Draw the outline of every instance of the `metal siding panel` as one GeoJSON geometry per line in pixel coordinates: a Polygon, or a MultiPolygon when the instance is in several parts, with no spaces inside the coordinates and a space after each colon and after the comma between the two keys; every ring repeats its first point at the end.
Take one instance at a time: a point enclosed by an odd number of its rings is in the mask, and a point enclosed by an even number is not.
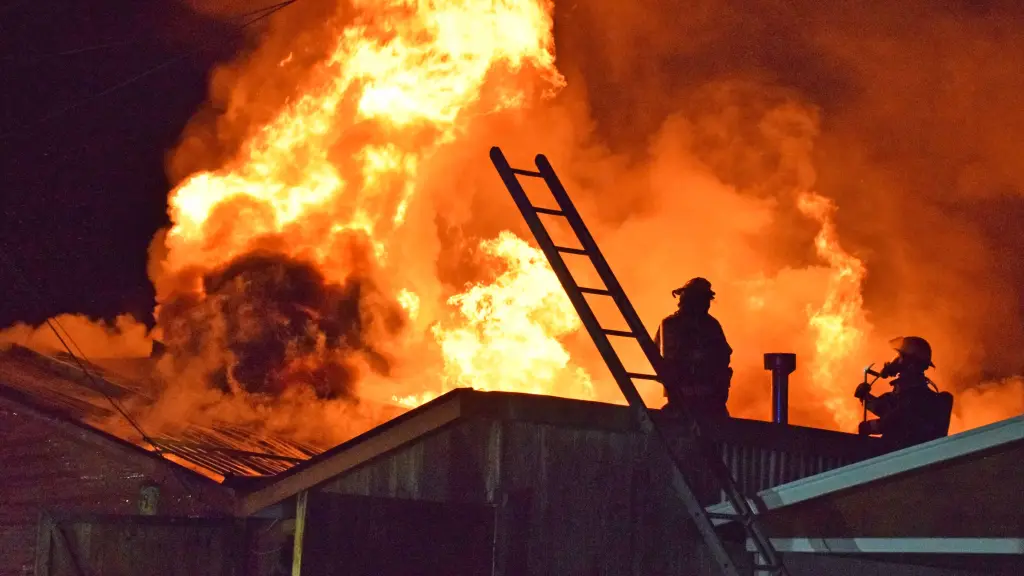
{"type": "MultiPolygon", "coordinates": [[[[719,446],[723,461],[733,474],[736,481],[743,492],[751,495],[770,488],[847,465],[859,459],[832,454],[821,454],[802,451],[789,451],[776,448],[729,442],[722,442],[719,446]]],[[[719,501],[724,501],[724,495],[719,490],[718,497],[719,501]]]]}

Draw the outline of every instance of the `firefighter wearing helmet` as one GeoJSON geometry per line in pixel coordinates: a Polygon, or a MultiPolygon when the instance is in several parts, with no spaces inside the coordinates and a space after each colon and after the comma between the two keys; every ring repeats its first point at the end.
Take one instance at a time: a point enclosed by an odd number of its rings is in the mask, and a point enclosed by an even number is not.
{"type": "Polygon", "coordinates": [[[869,384],[863,383],[857,387],[854,396],[863,401],[867,410],[879,417],[861,422],[858,433],[865,435],[881,435],[883,440],[894,450],[947,436],[954,397],[949,392],[938,392],[933,382],[925,376],[925,371],[933,367],[931,346],[925,339],[914,336],[894,338],[890,344],[897,353],[895,360],[885,364],[879,375],[882,379],[896,377],[890,383],[894,389],[877,397],[871,394],[869,384]]]}
{"type": "Polygon", "coordinates": [[[726,407],[732,375],[730,364],[732,350],[718,321],[708,313],[715,294],[709,281],[698,277],[690,280],[682,287],[672,291],[672,295],[678,297],[678,309],[661,322],[654,340],[663,356],[662,373],[667,401],[665,409],[671,411],[685,405],[693,415],[705,419],[716,419],[730,416],[726,407]]]}

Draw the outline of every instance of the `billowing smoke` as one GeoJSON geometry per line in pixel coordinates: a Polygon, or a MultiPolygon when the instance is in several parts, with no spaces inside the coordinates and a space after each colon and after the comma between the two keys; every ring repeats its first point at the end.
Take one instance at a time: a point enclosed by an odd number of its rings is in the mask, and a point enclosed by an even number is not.
{"type": "Polygon", "coordinates": [[[0,331],[0,348],[13,345],[21,346],[49,354],[66,353],[65,343],[76,353],[95,359],[134,357],[144,357],[150,354],[152,344],[147,326],[127,314],[116,317],[113,322],[91,319],[80,315],[62,314],[49,320],[60,336],[46,323],[35,327],[20,323],[0,331]]]}
{"type": "Polygon", "coordinates": [[[404,326],[405,311],[374,285],[374,279],[353,274],[342,284],[330,284],[313,265],[270,253],[244,255],[222,268],[205,275],[201,294],[177,294],[159,308],[158,322],[176,373],[198,358],[203,360],[210,382],[223,391],[278,396],[291,386],[308,387],[317,397],[354,399],[353,387],[365,370],[387,377],[391,362],[386,352],[377,346],[376,340],[394,337],[404,326]]]}
{"type": "MultiPolygon", "coordinates": [[[[877,339],[916,333],[932,341],[938,368],[932,376],[941,387],[959,392],[956,428],[1019,413],[1021,389],[1010,376],[1024,372],[1024,260],[1015,256],[1024,248],[1024,178],[1016,139],[1024,127],[1024,73],[1024,30],[1019,3],[909,2],[871,7],[810,2],[780,4],[714,0],[684,3],[650,0],[643,2],[564,3],[556,7],[556,36],[562,72],[586,95],[599,139],[629,163],[643,164],[653,142],[663,142],[670,132],[684,161],[703,166],[740,195],[729,212],[708,195],[686,206],[704,216],[699,222],[677,212],[676,227],[692,229],[703,237],[700,248],[736,265],[735,251],[720,249],[728,231],[767,208],[759,200],[775,204],[755,243],[765,274],[816,264],[810,242],[813,224],[799,214],[789,196],[810,182],[818,192],[835,200],[838,234],[846,249],[862,259],[868,272],[864,288],[865,308],[877,339]],[[773,110],[790,109],[792,122],[765,130],[773,110]]],[[[644,218],[657,197],[622,186],[601,195],[600,202],[621,206],[617,219],[644,218]]],[[[750,325],[765,328],[747,314],[731,313],[724,293],[718,308],[735,334],[750,325]]],[[[682,267],[679,280],[698,271],[724,281],[734,277],[706,264],[682,267]]],[[[887,359],[885,347],[875,347],[873,357],[864,352],[860,364],[887,359]]],[[[801,312],[776,300],[765,305],[790,312],[781,321],[801,312]]],[[[677,175],[677,184],[671,194],[684,194],[686,181],[677,175]]],[[[861,377],[850,365],[848,386],[861,377]]]]}
{"type": "MultiPolygon", "coordinates": [[[[473,317],[467,330],[437,331],[494,303],[551,302],[544,292],[525,298],[487,292],[467,311],[460,296],[495,287],[494,271],[474,261],[473,252],[506,229],[530,238],[485,155],[497,143],[523,168],[537,152],[548,154],[650,330],[673,307],[670,291],[695,275],[710,277],[719,295],[714,308],[733,346],[736,374],[729,408],[739,417],[768,417],[768,379],[760,363],[764,352],[797,352],[790,416],[795,423],[847,429],[860,410],[851,395],[865,364],[889,359],[888,338],[914,333],[932,341],[939,386],[959,393],[954,431],[1020,413],[1024,367],[1024,260],[1016,257],[1024,248],[1024,177],[1013,138],[1024,130],[1024,41],[1013,5],[910,2],[867,10],[855,5],[752,3],[736,0],[557,3],[554,12],[558,65],[568,84],[552,101],[532,98],[536,90],[509,90],[530,83],[551,88],[551,75],[502,63],[478,78],[479,100],[517,103],[506,108],[469,104],[441,129],[424,121],[409,100],[435,85],[406,78],[378,94],[409,116],[399,124],[357,115],[358,92],[309,110],[348,109],[340,124],[315,124],[328,146],[273,156],[287,164],[282,188],[306,183],[309,165],[347,180],[349,187],[287,230],[312,254],[337,223],[362,213],[381,244],[360,252],[374,266],[340,266],[330,272],[283,249],[280,237],[210,269],[169,268],[167,235],[159,233],[151,246],[150,270],[160,302],[157,331],[170,350],[161,366],[172,385],[154,414],[168,421],[200,404],[208,414],[253,421],[281,417],[280,430],[291,431],[316,394],[355,420],[350,397],[364,397],[371,382],[397,394],[441,391],[448,385],[436,335],[457,361],[460,384],[489,372],[520,370],[539,348],[527,346],[523,330],[508,347],[502,333],[520,320],[546,316],[526,309],[505,326],[473,317]],[[472,335],[486,333],[489,349],[481,351],[472,335]],[[863,279],[843,268],[856,259],[863,279]],[[275,398],[238,407],[245,397],[275,398]]],[[[233,170],[250,154],[245,145],[286,107],[323,88],[313,81],[357,14],[381,10],[361,28],[381,46],[395,38],[424,39],[442,19],[421,23],[404,4],[299,2],[272,17],[257,48],[213,72],[210,98],[167,159],[174,183],[201,171],[233,170]],[[417,25],[392,27],[395,14],[409,16],[417,25]]],[[[602,401],[621,400],[585,333],[566,324],[555,334],[570,352],[541,357],[551,373],[580,375],[580,389],[602,401]]],[[[203,257],[216,257],[221,246],[250,242],[236,221],[273,222],[274,213],[296,207],[241,196],[205,230],[207,242],[175,240],[203,257]]],[[[456,25],[459,58],[393,51],[376,61],[388,75],[411,63],[446,70],[479,62],[471,44],[490,42],[496,34],[472,35],[480,26],[456,25]]],[[[219,16],[234,2],[191,2],[219,16]]],[[[472,16],[485,22],[500,3],[483,3],[472,16]]],[[[496,282],[513,292],[526,289],[504,272],[496,282]]],[[[580,395],[551,383],[534,391],[580,395]]],[[[448,121],[452,106],[427,111],[448,121]]],[[[652,387],[643,394],[658,406],[660,393],[652,387]]],[[[449,96],[468,84],[445,84],[449,96]]],[[[292,134],[281,147],[304,141],[292,134]]]]}

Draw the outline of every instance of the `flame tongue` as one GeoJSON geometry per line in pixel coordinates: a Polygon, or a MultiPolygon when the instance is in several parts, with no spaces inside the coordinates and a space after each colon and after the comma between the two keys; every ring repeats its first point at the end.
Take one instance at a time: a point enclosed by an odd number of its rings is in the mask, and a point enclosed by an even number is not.
{"type": "Polygon", "coordinates": [[[559,338],[575,331],[582,325],[561,285],[542,253],[508,232],[504,232],[496,239],[482,244],[482,252],[503,265],[504,269],[491,284],[478,284],[448,301],[458,308],[457,325],[448,329],[437,325],[434,331],[448,364],[448,386],[466,386],[486,390],[505,390],[552,394],[552,382],[559,382],[558,393],[579,398],[593,398],[593,389],[588,375],[571,361],[559,338]]]}
{"type": "Polygon", "coordinates": [[[819,309],[810,311],[809,323],[816,333],[813,379],[818,392],[824,397],[824,403],[842,429],[854,430],[859,416],[848,389],[849,385],[843,378],[842,374],[855,374],[848,360],[856,358],[864,342],[867,323],[863,313],[862,283],[866,275],[866,269],[861,261],[848,253],[840,246],[832,215],[836,208],[829,199],[809,191],[799,196],[797,205],[801,212],[819,222],[821,227],[814,241],[817,254],[828,263],[832,271],[827,288],[825,300],[819,309]]]}
{"type": "Polygon", "coordinates": [[[215,268],[248,251],[268,234],[286,235],[287,241],[275,249],[313,259],[334,279],[343,279],[347,272],[329,266],[333,238],[358,229],[374,241],[378,256],[384,256],[389,232],[404,221],[420,162],[457,134],[468,113],[493,111],[525,102],[533,83],[529,78],[499,83],[500,89],[483,101],[487,79],[492,73],[518,71],[528,64],[548,86],[559,87],[563,82],[553,65],[549,3],[472,1],[437,3],[363,1],[353,4],[363,14],[341,33],[328,57],[312,70],[301,94],[266,125],[254,130],[235,161],[220,171],[197,173],[181,184],[169,197],[172,226],[166,240],[169,251],[165,267],[172,274],[193,266],[215,268]]]}
{"type": "MultiPolygon", "coordinates": [[[[169,195],[172,226],[165,236],[166,255],[155,278],[161,304],[160,323],[178,358],[201,357],[226,386],[249,391],[278,392],[292,383],[303,383],[326,395],[349,394],[348,383],[359,370],[353,359],[373,364],[384,375],[389,365],[371,338],[394,339],[401,322],[393,321],[394,310],[404,310],[410,318],[421,311],[420,291],[441,292],[437,278],[417,278],[411,286],[403,271],[418,254],[392,248],[397,234],[409,217],[421,167],[444,145],[455,140],[473,116],[525,104],[539,88],[558,89],[564,82],[553,65],[550,2],[472,0],[433,2],[355,0],[356,15],[306,74],[293,97],[263,125],[253,127],[233,160],[216,171],[193,173],[169,195]],[[296,278],[303,274],[317,278],[297,294],[296,278]],[[347,289],[373,286],[372,301],[347,289]]],[[[551,295],[561,288],[538,270],[546,266],[537,252],[508,234],[482,248],[509,266],[490,288],[480,285],[450,301],[463,325],[429,331],[439,342],[449,377],[437,373],[434,383],[549,392],[552,380],[565,377],[568,355],[555,338],[576,329],[568,301],[551,295]],[[513,308],[522,314],[514,325],[497,307],[510,303],[511,291],[538,296],[513,308]],[[480,306],[491,301],[490,318],[480,306]]],[[[573,372],[567,377],[588,387],[586,377],[573,372]]],[[[276,65],[292,66],[291,54],[276,65]]]]}

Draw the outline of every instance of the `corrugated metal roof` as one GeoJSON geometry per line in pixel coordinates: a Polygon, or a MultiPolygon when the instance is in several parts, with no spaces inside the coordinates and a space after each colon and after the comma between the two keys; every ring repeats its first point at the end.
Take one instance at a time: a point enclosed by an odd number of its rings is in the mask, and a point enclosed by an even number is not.
{"type": "MultiPolygon", "coordinates": [[[[46,356],[18,346],[0,352],[0,389],[16,390],[19,401],[30,403],[49,412],[109,434],[121,437],[118,430],[106,429],[103,423],[118,415],[108,397],[121,402],[143,402],[150,400],[145,383],[123,377],[94,363],[84,363],[93,378],[87,377],[72,358],[62,355],[46,356]]],[[[234,425],[212,426],[189,424],[174,435],[161,434],[149,439],[158,451],[171,455],[173,460],[215,478],[233,476],[256,477],[275,475],[322,452],[317,446],[272,437],[234,425]]],[[[121,438],[134,442],[139,438],[121,438]]]]}

